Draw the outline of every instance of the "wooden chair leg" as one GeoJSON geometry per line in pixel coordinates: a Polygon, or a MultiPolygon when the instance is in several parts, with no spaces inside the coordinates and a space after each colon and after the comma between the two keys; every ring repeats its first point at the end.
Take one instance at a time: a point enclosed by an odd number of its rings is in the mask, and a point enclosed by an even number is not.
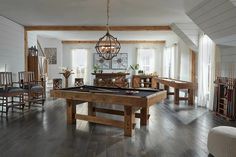
{"type": "Polygon", "coordinates": [[[4,101],[4,98],[0,101],[2,101],[1,104],[2,108],[1,113],[1,118],[3,114],[3,110],[4,106],[3,108],[4,101]]]}
{"type": "Polygon", "coordinates": [[[8,103],[8,97],[6,97],[6,117],[8,117],[8,108],[9,110],[8,103]]]}
{"type": "Polygon", "coordinates": [[[11,109],[13,113],[14,101],[13,103],[14,98],[12,96],[11,99],[11,109]]]}

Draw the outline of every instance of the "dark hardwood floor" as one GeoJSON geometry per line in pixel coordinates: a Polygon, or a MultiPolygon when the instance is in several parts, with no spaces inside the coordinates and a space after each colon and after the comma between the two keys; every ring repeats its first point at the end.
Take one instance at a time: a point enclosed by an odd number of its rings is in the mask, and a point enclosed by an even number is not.
{"type": "MultiPolygon", "coordinates": [[[[33,108],[29,111],[25,110],[23,114],[19,111],[11,113],[8,119],[2,117],[0,123],[0,157],[87,157],[157,157],[204,157],[208,156],[207,145],[206,147],[208,131],[213,127],[223,125],[236,126],[236,122],[230,122],[215,116],[214,113],[210,112],[203,108],[195,108],[189,107],[184,103],[179,106],[172,105],[173,100],[167,101],[151,107],[150,111],[151,115],[148,127],[140,127],[138,118],[136,121],[135,133],[133,137],[124,137],[122,129],[113,127],[89,123],[85,121],[77,121],[77,124],[73,126],[67,126],[66,122],[65,107],[65,100],[56,99],[58,100],[47,99],[45,110],[43,113],[41,108],[33,108]]],[[[86,104],[77,107],[77,112],[86,112],[86,104]]],[[[112,116],[116,119],[122,118],[117,116],[112,116]]],[[[104,115],[110,117],[111,115],[104,115]]]]}

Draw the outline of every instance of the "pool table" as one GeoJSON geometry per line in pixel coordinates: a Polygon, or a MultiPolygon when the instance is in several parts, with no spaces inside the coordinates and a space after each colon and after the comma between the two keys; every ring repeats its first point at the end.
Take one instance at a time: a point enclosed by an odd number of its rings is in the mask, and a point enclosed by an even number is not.
{"type": "Polygon", "coordinates": [[[51,97],[62,98],[66,99],[67,105],[67,124],[75,124],[77,119],[84,120],[95,123],[114,126],[119,127],[124,129],[124,136],[132,136],[133,129],[135,125],[135,118],[140,118],[140,125],[147,125],[149,117],[149,107],[161,101],[167,97],[167,94],[165,90],[155,90],[141,89],[121,88],[117,88],[99,87],[91,86],[83,85],[85,86],[67,88],[56,90],[51,90],[50,93],[51,97]],[[117,115],[124,116],[124,121],[120,121],[96,116],[96,112],[100,112],[108,114],[113,114],[117,115]],[[83,103],[88,101],[88,115],[85,115],[76,113],[76,104],[83,103]],[[114,104],[121,105],[125,108],[123,111],[98,107],[97,108],[96,103],[101,103],[108,106],[114,104]],[[137,114],[136,111],[141,111],[137,114]]]}

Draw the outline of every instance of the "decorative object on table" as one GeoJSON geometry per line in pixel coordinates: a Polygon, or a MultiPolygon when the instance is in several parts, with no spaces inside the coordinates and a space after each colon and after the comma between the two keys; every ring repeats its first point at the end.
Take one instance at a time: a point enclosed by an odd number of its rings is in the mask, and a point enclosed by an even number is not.
{"type": "Polygon", "coordinates": [[[126,93],[127,94],[131,95],[136,94],[140,93],[138,92],[140,91],[131,90],[127,90],[126,93]]]}
{"type": "Polygon", "coordinates": [[[102,68],[101,70],[100,68],[99,73],[101,73],[102,75],[103,71],[102,68]]]}
{"type": "Polygon", "coordinates": [[[109,13],[110,5],[109,7],[110,1],[111,0],[107,0],[107,25],[106,23],[107,30],[106,34],[104,36],[100,38],[95,47],[96,50],[100,57],[101,57],[106,60],[110,60],[116,56],[119,52],[121,47],[119,41],[118,43],[117,38],[114,37],[110,34],[109,29],[109,13]]]}
{"type": "Polygon", "coordinates": [[[113,69],[120,70],[124,70],[128,68],[128,53],[119,53],[117,56],[112,59],[112,64],[111,62],[112,68],[113,69]]]}
{"type": "Polygon", "coordinates": [[[44,48],[44,50],[46,57],[48,60],[49,64],[57,64],[57,48],[44,48]]]}
{"type": "Polygon", "coordinates": [[[94,73],[97,73],[98,69],[100,68],[99,65],[95,64],[93,67],[94,73]]]}
{"type": "Polygon", "coordinates": [[[36,46],[30,46],[32,47],[28,48],[28,52],[29,56],[38,56],[38,48],[37,50],[36,46]]]}
{"type": "Polygon", "coordinates": [[[68,85],[68,80],[71,74],[75,74],[72,72],[74,70],[67,68],[62,68],[62,72],[59,73],[62,74],[64,76],[65,80],[65,86],[67,89],[68,85]]]}
{"type": "Polygon", "coordinates": [[[158,73],[156,72],[150,74],[153,76],[154,76],[158,77],[158,73]]]}
{"type": "Polygon", "coordinates": [[[99,56],[99,54],[94,53],[94,66],[98,66],[100,70],[101,69],[104,69],[102,70],[106,69],[110,69],[111,67],[111,60],[106,60],[103,58],[99,56]]]}
{"type": "Polygon", "coordinates": [[[145,74],[144,73],[143,70],[138,70],[138,74],[141,75],[145,74]]]}
{"type": "Polygon", "coordinates": [[[141,87],[143,88],[144,87],[144,83],[141,83],[141,87]]]}
{"type": "Polygon", "coordinates": [[[139,68],[139,64],[133,64],[135,65],[130,65],[130,67],[135,73],[136,76],[138,73],[139,68]]]}

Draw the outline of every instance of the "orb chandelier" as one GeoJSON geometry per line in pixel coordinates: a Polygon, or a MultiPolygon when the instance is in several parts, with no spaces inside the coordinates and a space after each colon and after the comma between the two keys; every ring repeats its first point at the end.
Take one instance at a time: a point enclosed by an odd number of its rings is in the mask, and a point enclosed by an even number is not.
{"type": "Polygon", "coordinates": [[[119,52],[121,47],[119,42],[116,40],[118,39],[114,37],[110,34],[109,29],[109,10],[110,0],[107,0],[107,22],[106,26],[107,30],[106,34],[102,37],[100,38],[95,47],[96,50],[100,57],[101,57],[106,60],[112,60],[113,57],[117,56],[117,55],[119,52]]]}

